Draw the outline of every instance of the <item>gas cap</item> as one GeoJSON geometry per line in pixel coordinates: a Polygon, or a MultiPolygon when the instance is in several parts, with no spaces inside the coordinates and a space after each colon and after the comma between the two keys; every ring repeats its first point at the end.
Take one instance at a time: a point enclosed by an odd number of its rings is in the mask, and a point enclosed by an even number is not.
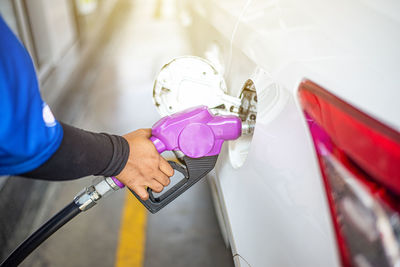
{"type": "Polygon", "coordinates": [[[212,109],[217,107],[221,110],[237,110],[240,105],[240,99],[226,95],[227,89],[226,84],[222,75],[217,70],[210,61],[196,56],[184,56],[175,59],[163,66],[155,81],[153,92],[153,101],[160,115],[164,116],[172,114],[190,107],[201,105],[205,105],[212,109]]]}

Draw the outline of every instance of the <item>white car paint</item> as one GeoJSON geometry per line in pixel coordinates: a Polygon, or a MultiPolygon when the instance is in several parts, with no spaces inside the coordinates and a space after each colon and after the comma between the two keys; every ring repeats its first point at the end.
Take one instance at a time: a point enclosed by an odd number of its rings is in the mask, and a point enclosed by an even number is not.
{"type": "Polygon", "coordinates": [[[238,96],[245,81],[250,78],[254,81],[259,99],[257,122],[246,160],[240,165],[234,148],[244,141],[239,139],[236,144],[225,145],[211,178],[222,219],[237,265],[264,266],[340,266],[339,256],[323,183],[310,135],[297,96],[298,85],[302,79],[308,78],[363,111],[395,129],[400,130],[399,86],[400,80],[400,1],[347,0],[327,1],[307,0],[302,1],[284,0],[188,0],[187,5],[191,23],[187,23],[196,55],[205,56],[223,71],[230,95],[238,96]]]}

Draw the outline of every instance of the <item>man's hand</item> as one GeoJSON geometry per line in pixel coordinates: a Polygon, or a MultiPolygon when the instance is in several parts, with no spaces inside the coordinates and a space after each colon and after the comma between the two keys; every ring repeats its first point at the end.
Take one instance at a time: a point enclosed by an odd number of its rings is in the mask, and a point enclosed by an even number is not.
{"type": "Polygon", "coordinates": [[[130,148],[129,157],[125,167],[117,177],[119,180],[135,192],[142,200],[147,200],[149,196],[146,189],[149,186],[154,192],[161,192],[165,186],[167,186],[170,182],[169,177],[173,175],[174,171],[167,161],[158,153],[153,143],[149,139],[151,136],[151,129],[141,129],[122,136],[128,141],[130,148]]]}

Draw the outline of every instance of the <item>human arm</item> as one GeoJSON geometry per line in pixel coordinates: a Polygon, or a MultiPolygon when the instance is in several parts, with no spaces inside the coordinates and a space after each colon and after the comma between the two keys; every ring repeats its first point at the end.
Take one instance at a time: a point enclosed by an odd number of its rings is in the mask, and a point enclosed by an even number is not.
{"type": "Polygon", "coordinates": [[[169,176],[173,175],[173,170],[163,157],[161,157],[150,140],[151,133],[151,129],[142,129],[129,133],[123,137],[116,135],[90,132],[61,123],[64,133],[62,141],[56,152],[42,165],[31,171],[21,174],[22,176],[39,179],[52,180],[68,180],[91,175],[116,176],[123,183],[133,190],[143,199],[149,198],[145,187],[149,187],[156,192],[160,192],[164,186],[169,185],[169,176]]]}

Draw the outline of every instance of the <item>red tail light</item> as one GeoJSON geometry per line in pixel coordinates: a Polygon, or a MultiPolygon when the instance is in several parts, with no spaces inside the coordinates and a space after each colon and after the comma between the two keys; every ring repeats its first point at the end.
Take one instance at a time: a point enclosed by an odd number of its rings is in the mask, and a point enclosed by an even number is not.
{"type": "Polygon", "coordinates": [[[299,96],[314,142],[329,202],[342,261],[344,266],[400,266],[400,134],[396,131],[358,110],[310,81],[306,80],[301,83],[299,90],[299,96]]]}

